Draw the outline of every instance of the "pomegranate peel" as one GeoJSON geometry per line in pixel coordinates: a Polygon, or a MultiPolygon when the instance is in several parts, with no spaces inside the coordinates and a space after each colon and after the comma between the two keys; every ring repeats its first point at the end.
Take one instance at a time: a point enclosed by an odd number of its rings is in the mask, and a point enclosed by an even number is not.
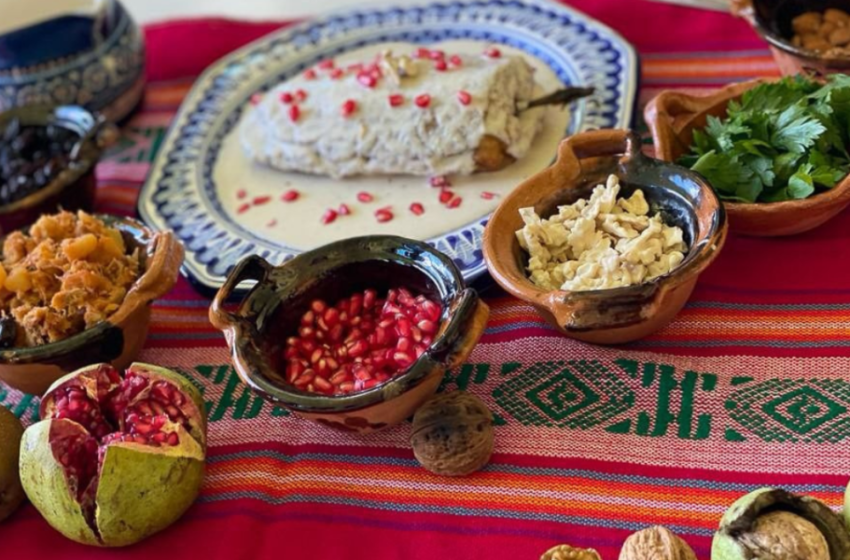
{"type": "Polygon", "coordinates": [[[42,420],[25,431],[21,447],[20,464],[23,485],[29,499],[51,525],[68,538],[84,544],[115,547],[133,544],[169,526],[182,516],[198,495],[203,478],[206,438],[206,422],[200,393],[191,383],[173,371],[146,364],[134,363],[122,378],[108,365],[89,366],[62,378],[51,387],[42,399],[42,420]]]}

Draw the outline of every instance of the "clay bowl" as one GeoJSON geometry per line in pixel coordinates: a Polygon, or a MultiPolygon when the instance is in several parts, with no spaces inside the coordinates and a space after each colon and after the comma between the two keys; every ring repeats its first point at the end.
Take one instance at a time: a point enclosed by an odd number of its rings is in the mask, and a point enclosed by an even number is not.
{"type": "MultiPolygon", "coordinates": [[[[55,126],[69,130],[80,137],[75,157],[51,183],[21,199],[5,205],[0,205],[0,231],[12,231],[30,225],[44,214],[50,214],[62,209],[72,211],[79,210],[92,211],[96,188],[95,167],[104,149],[112,145],[119,135],[116,126],[107,123],[102,116],[96,116],[81,107],[71,106],[53,108],[42,106],[27,106],[0,113],[0,131],[5,130],[9,122],[17,120],[21,126],[34,126],[38,127],[55,126]]],[[[0,184],[6,178],[0,177],[0,184]]]]}
{"type": "Polygon", "coordinates": [[[574,339],[597,344],[619,344],[640,339],[666,326],[683,307],[693,290],[699,275],[719,254],[727,234],[725,213],[714,192],[701,176],[684,168],[648,158],[640,152],[641,141],[635,134],[620,130],[603,130],[579,134],[562,141],[556,162],[549,168],[526,180],[505,198],[492,216],[484,233],[484,256],[491,275],[510,294],[532,305],[550,323],[564,334],[574,339]],[[661,212],[664,222],[681,226],[690,250],[683,262],[671,273],[644,284],[622,288],[576,292],[543,290],[528,280],[526,269],[528,256],[520,247],[514,233],[524,226],[518,210],[532,206],[540,216],[547,217],[557,212],[557,206],[573,203],[582,198],[589,198],[593,187],[604,182],[611,173],[617,175],[621,183],[621,196],[629,196],[638,188],[642,189],[653,213],[661,212]]]}
{"type": "Polygon", "coordinates": [[[368,432],[394,425],[408,418],[425,400],[436,392],[447,368],[456,367],[466,360],[485,328],[490,311],[474,290],[465,287],[461,276],[451,260],[425,243],[392,236],[368,236],[340,241],[300,255],[283,265],[275,268],[259,256],[249,256],[234,267],[210,307],[210,321],[224,333],[230,347],[235,369],[244,382],[263,398],[276,405],[284,406],[300,416],[345,431],[368,432]],[[312,299],[320,298],[330,303],[367,288],[374,288],[380,293],[397,286],[407,286],[440,301],[443,308],[441,325],[432,345],[405,372],[374,388],[346,395],[329,396],[303,391],[287,383],[282,376],[283,366],[281,356],[285,339],[294,334],[312,299]],[[225,311],[224,304],[238,285],[247,280],[258,281],[233,313],[225,311]]]}
{"type": "Polygon", "coordinates": [[[67,373],[93,363],[109,362],[121,372],[136,359],[145,341],[150,320],[151,302],[168,292],[176,282],[183,259],[183,247],[171,232],[154,232],[133,219],[98,215],[105,223],[120,230],[128,247],[138,247],[142,249],[144,272],[132,286],[118,310],[107,320],[69,338],[37,347],[0,350],[0,380],[11,387],[30,394],[43,394],[53,382],[67,373]]]}
{"type": "MultiPolygon", "coordinates": [[[[645,119],[653,136],[657,157],[662,160],[673,162],[689,151],[695,129],[706,127],[708,116],[725,117],[729,101],[740,99],[744,92],[766,81],[756,80],[729,85],[708,96],[697,96],[671,91],[661,93],[648,104],[645,110],[645,119]]],[[[833,188],[805,199],[770,203],[744,203],[724,202],[732,231],[743,235],[768,237],[794,235],[816,228],[838,214],[850,204],[850,177],[847,177],[833,188]]]]}
{"type": "Polygon", "coordinates": [[[771,51],[783,75],[790,76],[814,72],[818,74],[847,73],[850,69],[850,57],[827,57],[820,53],[795,46],[790,42],[794,34],[792,27],[792,20],[803,13],[810,11],[822,12],[829,8],[836,8],[848,11],[847,0],[733,0],[733,12],[747,20],[759,35],[768,42],[771,51]]]}

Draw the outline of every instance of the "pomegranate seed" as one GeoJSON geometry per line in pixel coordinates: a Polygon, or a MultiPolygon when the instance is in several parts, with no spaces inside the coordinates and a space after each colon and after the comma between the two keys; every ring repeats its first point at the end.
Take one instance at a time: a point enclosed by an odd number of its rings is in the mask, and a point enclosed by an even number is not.
{"type": "Polygon", "coordinates": [[[343,337],[344,333],[344,325],[340,324],[337,324],[330,329],[329,335],[329,339],[333,342],[337,342],[343,337]]]}
{"type": "Polygon", "coordinates": [[[357,103],[352,99],[347,99],[343,104],[341,110],[343,117],[347,117],[351,115],[356,111],[357,107],[357,103]]]}
{"type": "Polygon", "coordinates": [[[321,219],[321,223],[326,225],[331,223],[335,221],[338,215],[336,211],[332,209],[327,209],[323,215],[321,219]]]}
{"type": "Polygon", "coordinates": [[[336,308],[332,307],[325,310],[323,317],[324,321],[330,328],[338,324],[340,320],[340,311],[336,308]]]}
{"type": "Polygon", "coordinates": [[[372,74],[364,73],[360,73],[357,77],[358,82],[364,86],[368,88],[374,88],[378,80],[372,74]]]}
{"type": "Polygon", "coordinates": [[[450,64],[455,67],[461,67],[463,63],[462,58],[458,55],[452,55],[449,59],[450,64]]]}
{"type": "Polygon", "coordinates": [[[480,194],[482,199],[489,200],[495,198],[496,194],[491,192],[485,191],[480,194]]]}
{"type": "Polygon", "coordinates": [[[410,366],[415,360],[413,356],[406,352],[395,352],[393,355],[393,359],[398,366],[402,368],[406,368],[410,366]]]}
{"type": "MultiPolygon", "coordinates": [[[[298,332],[300,337],[305,339],[309,339],[314,337],[316,332],[313,328],[309,327],[301,327],[298,332]]],[[[306,343],[310,341],[304,341],[306,343]]]]}
{"type": "Polygon", "coordinates": [[[424,214],[424,207],[421,203],[415,202],[410,205],[410,211],[415,215],[419,216],[423,214],[424,214]]]}
{"type": "Polygon", "coordinates": [[[285,92],[281,93],[279,98],[282,103],[287,104],[291,104],[294,100],[294,99],[293,95],[289,92],[285,92]]]}
{"type": "Polygon", "coordinates": [[[258,196],[260,197],[255,197],[252,202],[255,205],[263,205],[267,203],[271,200],[271,196],[258,196]]]}
{"type": "Polygon", "coordinates": [[[413,58],[430,58],[431,52],[428,48],[420,47],[415,49],[413,53],[413,58]]]}
{"type": "Polygon", "coordinates": [[[421,94],[414,99],[415,106],[422,108],[426,108],[430,106],[431,100],[431,96],[428,94],[421,94]]]}
{"type": "Polygon", "coordinates": [[[301,324],[305,326],[312,326],[315,321],[315,314],[311,309],[302,316],[301,320],[301,324]]]}
{"type": "Polygon", "coordinates": [[[417,327],[424,333],[434,333],[437,329],[437,325],[433,321],[427,320],[423,320],[417,323],[417,327]]]}
{"type": "Polygon", "coordinates": [[[447,208],[452,209],[456,208],[460,206],[462,202],[462,197],[455,197],[447,204],[447,208]]]}
{"type": "Polygon", "coordinates": [[[500,58],[501,56],[501,52],[498,48],[494,47],[490,47],[486,49],[485,50],[483,54],[488,57],[491,58],[500,58]]]}
{"type": "Polygon", "coordinates": [[[344,75],[344,70],[338,68],[334,68],[330,73],[330,78],[336,80],[341,79],[344,75]]]}
{"type": "Polygon", "coordinates": [[[263,94],[259,93],[254,93],[250,98],[250,104],[254,106],[255,106],[261,103],[264,97],[263,94]]]}
{"type": "Polygon", "coordinates": [[[365,381],[372,379],[372,374],[365,368],[360,368],[354,371],[354,378],[358,380],[365,381]]]}
{"type": "Polygon", "coordinates": [[[392,107],[398,107],[404,103],[404,96],[401,94],[392,94],[388,97],[389,105],[392,107]]]}
{"type": "Polygon", "coordinates": [[[308,95],[306,91],[302,89],[297,89],[294,95],[295,97],[295,101],[300,102],[305,101],[308,95]]]}
{"type": "Polygon", "coordinates": [[[465,106],[471,104],[472,96],[467,92],[462,90],[457,93],[458,102],[465,106]]]}
{"type": "Polygon", "coordinates": [[[247,191],[245,189],[241,189],[237,191],[236,196],[238,200],[240,200],[244,199],[247,195],[247,191]]]}
{"type": "Polygon", "coordinates": [[[374,198],[372,197],[374,196],[369,193],[364,191],[357,194],[357,198],[360,202],[369,203],[367,202],[372,202],[374,198]]]}
{"type": "Polygon", "coordinates": [[[308,80],[314,80],[317,76],[316,71],[312,69],[308,69],[303,72],[303,77],[308,80]]]}
{"type": "Polygon", "coordinates": [[[434,69],[439,72],[442,72],[447,70],[448,66],[447,62],[443,59],[439,59],[434,62],[434,69]]]}
{"type": "Polygon", "coordinates": [[[291,105],[288,110],[288,116],[292,122],[297,122],[299,119],[301,114],[300,109],[298,105],[291,105]]]}
{"type": "Polygon", "coordinates": [[[320,61],[317,66],[319,68],[325,70],[332,69],[335,67],[335,63],[333,59],[326,59],[321,61],[320,61]]]}
{"type": "Polygon", "coordinates": [[[439,201],[444,204],[449,202],[454,197],[454,193],[452,191],[448,190],[444,190],[440,192],[439,197],[439,201]]]}
{"type": "Polygon", "coordinates": [[[396,351],[405,353],[409,353],[413,346],[411,339],[407,338],[399,338],[396,344],[396,351]]]}
{"type": "Polygon", "coordinates": [[[384,223],[392,220],[394,216],[390,211],[383,209],[376,211],[375,215],[379,223],[384,223]]]}
{"type": "Polygon", "coordinates": [[[448,177],[443,175],[438,176],[434,176],[429,179],[429,182],[432,187],[445,188],[452,186],[450,181],[448,177]]]}
{"type": "Polygon", "coordinates": [[[355,391],[355,383],[353,382],[347,381],[339,384],[338,389],[340,393],[349,393],[355,391]]]}
{"type": "Polygon", "coordinates": [[[309,384],[313,381],[315,377],[315,373],[311,370],[307,370],[292,382],[297,387],[304,387],[309,384]]]}
{"type": "Polygon", "coordinates": [[[364,295],[363,304],[365,309],[371,309],[377,300],[377,291],[370,289],[364,290],[364,295]]]}
{"type": "Polygon", "coordinates": [[[352,63],[354,64],[349,64],[345,69],[349,72],[358,72],[362,71],[363,67],[363,63],[352,63]]]}
{"type": "Polygon", "coordinates": [[[341,383],[349,381],[353,378],[345,371],[338,371],[332,375],[329,379],[330,383],[338,387],[341,383]]]}
{"type": "Polygon", "coordinates": [[[237,210],[237,214],[242,214],[246,212],[250,209],[251,205],[248,203],[244,203],[238,207],[237,210]]]}
{"type": "Polygon", "coordinates": [[[445,58],[445,52],[437,49],[438,50],[431,50],[429,53],[429,58],[432,60],[439,60],[445,58]]]}
{"type": "Polygon", "coordinates": [[[317,314],[321,314],[325,313],[329,306],[324,301],[316,299],[311,304],[311,310],[317,314]]]}
{"type": "Polygon", "coordinates": [[[291,202],[297,200],[301,194],[296,190],[288,190],[281,196],[281,200],[287,202],[291,202]]]}

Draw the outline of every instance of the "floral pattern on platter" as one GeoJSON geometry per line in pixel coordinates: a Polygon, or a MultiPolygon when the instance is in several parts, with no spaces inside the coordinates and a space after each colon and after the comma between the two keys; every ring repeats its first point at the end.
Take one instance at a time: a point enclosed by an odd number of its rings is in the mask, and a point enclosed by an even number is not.
{"type": "MultiPolygon", "coordinates": [[[[80,105],[94,111],[104,111],[121,99],[123,95],[134,90],[144,78],[145,55],[143,39],[140,29],[120,4],[116,2],[117,24],[107,38],[93,50],[26,67],[20,67],[0,72],[0,111],[27,105],[80,105]]],[[[123,118],[123,114],[112,115],[117,119],[123,118]]]]}
{"type": "MultiPolygon", "coordinates": [[[[220,288],[229,270],[246,255],[256,254],[276,265],[288,260],[301,251],[259,237],[227,215],[217,197],[212,170],[226,135],[234,128],[253,93],[267,90],[324,59],[368,45],[395,41],[426,44],[455,40],[471,40],[510,46],[544,61],[563,83],[595,86],[596,95],[572,106],[572,117],[565,136],[590,129],[627,127],[631,121],[638,76],[636,55],[632,47],[611,29],[568,7],[540,2],[520,2],[513,0],[480,0],[476,1],[362,10],[312,21],[279,31],[230,55],[210,68],[195,84],[175,120],[140,195],[138,207],[142,219],[154,228],[175,230],[187,249],[184,271],[199,288],[210,291],[220,288]]],[[[468,281],[486,272],[480,241],[489,216],[485,215],[466,225],[427,240],[430,244],[452,258],[468,281]]]]}

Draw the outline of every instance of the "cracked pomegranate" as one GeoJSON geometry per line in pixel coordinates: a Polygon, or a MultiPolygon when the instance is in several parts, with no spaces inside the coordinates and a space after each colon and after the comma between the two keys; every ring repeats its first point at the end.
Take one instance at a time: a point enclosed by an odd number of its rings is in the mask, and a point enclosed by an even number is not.
{"type": "Polygon", "coordinates": [[[20,464],[23,487],[30,500],[52,526],[67,537],[81,543],[102,546],[123,546],[135,543],[169,526],[180,517],[196,498],[203,478],[206,438],[206,422],[203,403],[197,389],[175,372],[146,364],[130,365],[123,379],[111,366],[104,364],[84,368],[57,381],[42,398],[40,413],[42,421],[25,430],[21,448],[20,464]]]}
{"type": "Polygon", "coordinates": [[[423,295],[416,295],[406,288],[389,289],[385,299],[379,298],[375,290],[369,289],[343,299],[331,306],[321,300],[315,300],[301,318],[298,335],[287,339],[284,354],[286,380],[298,388],[310,392],[339,395],[369,389],[400,374],[415,362],[430,346],[438,330],[442,310],[439,304],[423,295]]]}

